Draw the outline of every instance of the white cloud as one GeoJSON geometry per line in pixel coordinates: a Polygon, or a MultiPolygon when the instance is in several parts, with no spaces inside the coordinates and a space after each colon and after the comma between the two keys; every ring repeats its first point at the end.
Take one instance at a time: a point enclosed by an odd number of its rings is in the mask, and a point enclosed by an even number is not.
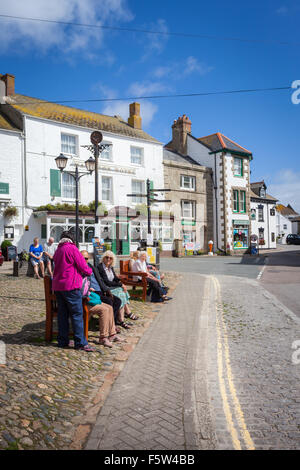
{"type": "MultiPolygon", "coordinates": [[[[105,31],[101,29],[42,22],[7,19],[1,19],[0,28],[0,52],[7,49],[15,44],[19,52],[33,48],[44,53],[50,49],[54,49],[69,53],[77,51],[86,51],[87,57],[92,55],[92,51],[102,47],[105,31]]],[[[25,0],[9,0],[9,2],[2,2],[1,14],[16,15],[22,17],[42,18],[55,21],[102,25],[113,24],[122,21],[130,21],[133,17],[126,4],[126,0],[25,0]]],[[[106,60],[111,61],[108,53],[106,60]]]]}
{"type": "MultiPolygon", "coordinates": [[[[168,40],[168,35],[162,34],[149,33],[145,35],[145,52],[142,57],[142,61],[144,61],[153,54],[160,54],[163,50],[168,40]]],[[[152,31],[159,31],[163,33],[167,33],[169,31],[165,20],[163,19],[158,19],[155,23],[151,23],[150,26],[146,26],[143,28],[152,31]]]]}
{"type": "Polygon", "coordinates": [[[274,197],[278,198],[281,203],[285,205],[290,204],[296,211],[300,213],[300,172],[296,172],[290,169],[284,169],[275,175],[272,182],[268,185],[267,192],[274,197]]]}
{"type": "Polygon", "coordinates": [[[153,74],[155,78],[160,78],[167,77],[176,80],[180,79],[183,76],[188,76],[194,73],[202,76],[208,73],[213,70],[213,67],[201,62],[193,56],[188,56],[185,60],[171,63],[167,65],[158,67],[154,70],[153,74]]]}
{"type": "MultiPolygon", "coordinates": [[[[112,116],[116,115],[120,115],[126,123],[129,115],[129,107],[130,101],[116,101],[106,104],[101,111],[104,114],[112,116]]],[[[141,100],[141,106],[142,128],[147,128],[152,121],[154,116],[158,109],[157,105],[153,104],[153,103],[146,100],[141,100]]]]}
{"type": "Polygon", "coordinates": [[[201,75],[205,75],[210,72],[214,68],[203,63],[198,61],[198,59],[192,56],[189,56],[186,60],[185,64],[184,71],[183,71],[185,75],[189,75],[195,72],[201,75]]]}
{"type": "Polygon", "coordinates": [[[288,8],[286,6],[282,6],[276,10],[276,13],[280,15],[286,15],[288,12],[288,8]]]}
{"type": "Polygon", "coordinates": [[[161,93],[170,90],[170,87],[160,82],[143,81],[141,82],[136,82],[132,83],[128,90],[128,94],[131,96],[136,97],[148,95],[155,93],[161,93]]]}

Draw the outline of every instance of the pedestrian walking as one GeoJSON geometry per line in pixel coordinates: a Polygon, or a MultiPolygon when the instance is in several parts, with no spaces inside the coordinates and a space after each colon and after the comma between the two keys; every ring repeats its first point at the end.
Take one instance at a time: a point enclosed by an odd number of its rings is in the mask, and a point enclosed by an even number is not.
{"type": "Polygon", "coordinates": [[[54,238],[50,237],[48,241],[44,245],[43,250],[44,248],[43,256],[43,260],[45,268],[47,269],[52,280],[53,276],[53,272],[52,269],[53,257],[56,249],[54,243],[54,238]]]}

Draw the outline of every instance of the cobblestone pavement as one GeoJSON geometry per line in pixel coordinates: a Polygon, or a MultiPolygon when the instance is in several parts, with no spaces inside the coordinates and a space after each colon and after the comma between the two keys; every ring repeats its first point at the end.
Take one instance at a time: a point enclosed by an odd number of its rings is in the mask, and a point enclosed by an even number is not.
{"type": "Polygon", "coordinates": [[[87,443],[86,449],[180,449],[213,448],[214,444],[209,421],[208,403],[205,380],[205,374],[201,373],[200,397],[196,397],[200,387],[195,387],[195,372],[199,363],[199,371],[203,371],[202,357],[197,357],[196,352],[202,349],[205,337],[198,332],[206,333],[206,328],[200,328],[202,302],[204,297],[204,277],[186,275],[176,290],[173,300],[163,307],[161,313],[152,324],[130,357],[125,367],[114,384],[112,390],[101,411],[87,443]],[[198,427],[198,411],[201,416],[201,428],[198,427]],[[200,340],[201,347],[196,347],[200,340]]]}
{"type": "MultiPolygon", "coordinates": [[[[0,449],[58,449],[79,448],[90,429],[90,425],[95,422],[97,413],[102,405],[102,400],[108,392],[111,385],[121,369],[131,350],[143,334],[145,329],[160,310],[158,305],[136,301],[131,301],[132,311],[139,315],[139,320],[135,322],[130,330],[123,330],[122,336],[126,338],[126,344],[115,344],[112,350],[95,344],[97,352],[89,354],[71,349],[57,349],[55,341],[50,345],[44,342],[45,320],[45,308],[43,282],[24,277],[15,278],[7,274],[0,274],[0,339],[6,343],[6,367],[0,367],[0,449]]],[[[92,345],[98,338],[98,322],[95,318],[90,324],[89,340],[92,345]]],[[[172,274],[167,277],[167,283],[172,288],[177,282],[178,276],[172,274]]]]}
{"type": "Polygon", "coordinates": [[[217,308],[210,303],[211,312],[209,316],[210,320],[209,353],[209,387],[214,426],[217,436],[218,448],[225,449],[239,448],[246,449],[300,449],[300,390],[299,385],[300,365],[293,364],[292,355],[295,351],[292,347],[294,341],[300,340],[300,321],[275,298],[270,294],[256,281],[219,276],[209,278],[211,283],[211,296],[217,308]]]}

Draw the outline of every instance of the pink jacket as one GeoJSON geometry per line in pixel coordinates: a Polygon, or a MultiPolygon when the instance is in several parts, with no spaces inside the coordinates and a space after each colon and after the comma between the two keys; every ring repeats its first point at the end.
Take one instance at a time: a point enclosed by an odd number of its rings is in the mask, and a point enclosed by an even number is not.
{"type": "Polygon", "coordinates": [[[82,287],[82,276],[87,276],[92,274],[92,269],[87,264],[85,260],[75,244],[66,242],[58,245],[53,258],[54,262],[54,269],[52,287],[54,291],[68,291],[82,287]]]}

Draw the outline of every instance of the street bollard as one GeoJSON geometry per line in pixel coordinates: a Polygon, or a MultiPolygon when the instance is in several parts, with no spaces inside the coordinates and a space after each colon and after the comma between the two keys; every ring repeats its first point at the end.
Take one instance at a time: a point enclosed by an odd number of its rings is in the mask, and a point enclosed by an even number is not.
{"type": "Polygon", "coordinates": [[[213,242],[211,239],[208,243],[209,247],[209,253],[207,253],[211,256],[213,256],[212,247],[213,249],[213,242]]]}

